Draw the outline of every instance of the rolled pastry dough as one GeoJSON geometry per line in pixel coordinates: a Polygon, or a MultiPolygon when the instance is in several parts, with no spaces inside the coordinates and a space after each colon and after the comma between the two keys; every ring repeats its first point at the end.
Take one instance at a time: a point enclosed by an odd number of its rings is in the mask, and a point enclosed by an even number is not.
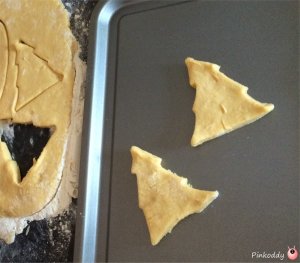
{"type": "Polygon", "coordinates": [[[0,116],[0,120],[7,120],[16,123],[27,124],[31,123],[38,127],[47,127],[52,129],[53,134],[38,159],[21,182],[17,163],[12,159],[5,143],[0,143],[0,216],[11,217],[21,217],[33,214],[40,210],[54,197],[60,183],[69,130],[75,72],[73,61],[74,54],[77,49],[77,43],[74,38],[69,27],[69,17],[61,2],[57,0],[0,0],[0,116]]]}

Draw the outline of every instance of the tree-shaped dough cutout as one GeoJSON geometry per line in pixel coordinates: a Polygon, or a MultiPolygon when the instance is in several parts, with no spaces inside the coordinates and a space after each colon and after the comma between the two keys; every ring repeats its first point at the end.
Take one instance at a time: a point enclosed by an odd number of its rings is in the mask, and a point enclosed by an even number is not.
{"type": "Polygon", "coordinates": [[[191,141],[191,146],[197,146],[203,143],[248,124],[262,117],[274,109],[274,104],[262,103],[254,99],[246,93],[248,88],[229,78],[219,71],[220,66],[208,62],[198,61],[188,57],[185,61],[188,69],[189,81],[191,86],[196,89],[196,96],[193,107],[193,111],[195,114],[195,126],[193,135],[191,141]]]}
{"type": "Polygon", "coordinates": [[[205,191],[192,188],[188,183],[186,178],[177,175],[169,170],[164,169],[161,165],[162,159],[135,146],[131,147],[132,161],[132,165],[131,172],[137,176],[138,194],[139,207],[143,210],[150,235],[152,245],[158,244],[163,237],[172,230],[179,221],[192,214],[202,212],[212,201],[218,197],[218,191],[205,191]]]}

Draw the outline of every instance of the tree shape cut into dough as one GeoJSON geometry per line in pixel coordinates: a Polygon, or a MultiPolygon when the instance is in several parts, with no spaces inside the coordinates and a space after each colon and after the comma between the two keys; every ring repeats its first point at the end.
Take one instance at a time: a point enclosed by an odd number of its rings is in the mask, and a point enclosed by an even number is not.
{"type": "Polygon", "coordinates": [[[18,66],[18,76],[17,80],[18,94],[18,98],[16,106],[16,111],[20,110],[20,109],[33,100],[41,94],[46,90],[54,85],[60,81],[59,77],[49,66],[46,60],[42,59],[35,54],[33,48],[23,43],[19,43],[17,50],[17,58],[16,63],[18,66]]]}
{"type": "Polygon", "coordinates": [[[6,80],[8,63],[8,41],[7,32],[4,24],[0,20],[0,99],[2,94],[6,80]]]}
{"type": "Polygon", "coordinates": [[[274,105],[257,101],[247,94],[248,88],[229,78],[219,71],[220,66],[208,62],[198,61],[188,57],[185,62],[188,68],[189,80],[191,86],[196,89],[196,96],[193,108],[195,115],[195,127],[191,142],[191,146],[197,146],[205,142],[248,124],[262,117],[274,109],[274,105]]]}
{"type": "Polygon", "coordinates": [[[202,211],[219,195],[217,191],[205,191],[192,188],[188,183],[187,179],[179,176],[169,170],[164,169],[161,165],[162,159],[147,152],[135,146],[131,147],[132,161],[132,165],[131,172],[137,176],[139,207],[143,210],[149,230],[152,245],[156,245],[166,234],[171,232],[171,231],[177,223],[189,215],[202,211]]]}

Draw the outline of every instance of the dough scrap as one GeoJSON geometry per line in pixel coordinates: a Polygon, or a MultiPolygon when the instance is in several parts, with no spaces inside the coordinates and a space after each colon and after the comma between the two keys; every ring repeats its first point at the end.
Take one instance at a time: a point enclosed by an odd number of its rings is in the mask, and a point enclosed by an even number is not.
{"type": "Polygon", "coordinates": [[[22,217],[31,215],[41,210],[53,199],[60,184],[69,132],[71,118],[73,90],[75,75],[75,68],[72,61],[78,45],[69,28],[69,16],[62,3],[58,0],[0,0],[0,58],[8,56],[8,61],[0,59],[0,120],[9,121],[13,123],[27,124],[31,123],[35,126],[52,128],[53,134],[37,160],[30,169],[21,182],[18,164],[12,159],[5,143],[0,142],[0,217],[22,217]],[[7,42],[1,38],[7,34],[7,42]],[[6,73],[3,72],[7,63],[6,73]],[[3,74],[6,74],[3,82],[3,74]]]}
{"type": "Polygon", "coordinates": [[[205,191],[192,188],[188,183],[186,178],[177,175],[169,170],[164,169],[161,165],[162,159],[135,146],[131,146],[132,164],[131,172],[137,176],[138,193],[139,207],[143,210],[147,223],[152,245],[158,244],[162,238],[174,228],[177,223],[189,215],[202,212],[211,202],[217,198],[219,194],[218,191],[205,191]]]}
{"type": "Polygon", "coordinates": [[[268,113],[274,109],[274,104],[262,103],[254,99],[246,93],[248,88],[229,78],[219,71],[220,66],[208,62],[198,61],[188,57],[185,61],[188,71],[190,85],[196,89],[196,96],[193,108],[195,115],[195,129],[191,141],[191,145],[195,147],[207,141],[215,138],[255,121],[268,113]]]}

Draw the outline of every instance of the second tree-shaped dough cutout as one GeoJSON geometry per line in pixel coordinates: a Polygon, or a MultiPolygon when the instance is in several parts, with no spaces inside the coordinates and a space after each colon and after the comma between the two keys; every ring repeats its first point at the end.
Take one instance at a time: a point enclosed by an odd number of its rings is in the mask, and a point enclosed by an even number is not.
{"type": "Polygon", "coordinates": [[[208,62],[198,61],[188,57],[185,61],[188,69],[189,81],[191,86],[196,89],[196,96],[193,108],[195,115],[195,127],[191,142],[191,146],[197,146],[207,141],[217,137],[255,121],[274,109],[274,105],[257,101],[247,94],[248,88],[229,78],[219,71],[220,66],[208,62]]]}
{"type": "Polygon", "coordinates": [[[161,165],[162,159],[143,150],[135,146],[131,147],[132,161],[132,167],[131,172],[137,176],[138,191],[139,207],[143,210],[149,230],[152,245],[156,245],[166,234],[170,232],[179,221],[191,214],[203,211],[212,201],[218,197],[218,191],[205,191],[192,188],[188,183],[187,179],[179,176],[169,170],[164,169],[161,165]]]}

